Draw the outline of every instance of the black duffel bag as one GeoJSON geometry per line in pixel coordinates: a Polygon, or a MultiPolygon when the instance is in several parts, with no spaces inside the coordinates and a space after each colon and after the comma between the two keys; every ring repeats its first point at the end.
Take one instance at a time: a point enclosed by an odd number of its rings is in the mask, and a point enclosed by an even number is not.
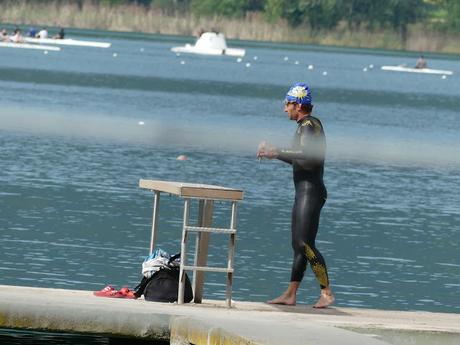
{"type": "MultiPolygon", "coordinates": [[[[143,278],[141,282],[136,288],[135,295],[137,298],[144,294],[144,299],[148,301],[163,302],[168,302],[170,303],[177,302],[178,298],[179,278],[180,271],[179,267],[173,267],[169,268],[163,268],[156,272],[149,278],[143,278]]],[[[193,299],[193,290],[189,279],[186,273],[185,275],[184,303],[190,303],[193,299]]]]}

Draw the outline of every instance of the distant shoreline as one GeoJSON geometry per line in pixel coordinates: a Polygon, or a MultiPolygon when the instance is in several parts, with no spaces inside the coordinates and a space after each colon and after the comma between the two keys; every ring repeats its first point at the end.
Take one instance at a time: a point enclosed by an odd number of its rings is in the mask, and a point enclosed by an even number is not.
{"type": "Polygon", "coordinates": [[[374,32],[366,30],[349,30],[345,24],[340,25],[335,29],[314,34],[306,27],[291,28],[286,22],[281,20],[275,24],[266,22],[259,14],[248,15],[242,19],[233,19],[222,17],[198,18],[186,13],[180,16],[166,15],[157,10],[134,5],[109,6],[105,5],[95,5],[88,1],[83,3],[81,9],[75,4],[42,3],[24,2],[19,3],[7,2],[1,6],[0,17],[0,23],[7,23],[19,25],[50,26],[72,28],[135,32],[174,35],[195,35],[199,29],[207,30],[214,28],[225,34],[228,39],[235,39],[287,43],[327,45],[361,48],[371,48],[413,51],[417,52],[460,53],[460,41],[456,35],[443,33],[435,31],[425,31],[422,25],[409,26],[407,42],[403,42],[398,34],[389,30],[374,32]]]}

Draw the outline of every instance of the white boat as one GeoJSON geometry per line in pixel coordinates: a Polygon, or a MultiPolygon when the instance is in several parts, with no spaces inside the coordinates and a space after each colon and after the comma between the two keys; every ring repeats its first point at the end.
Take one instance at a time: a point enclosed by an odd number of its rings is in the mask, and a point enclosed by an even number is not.
{"type": "Polygon", "coordinates": [[[429,74],[431,74],[452,75],[454,71],[445,70],[441,70],[426,68],[412,68],[404,66],[382,66],[381,68],[382,70],[400,72],[416,73],[429,74]]]}
{"type": "Polygon", "coordinates": [[[33,49],[51,51],[60,51],[61,49],[60,47],[41,45],[40,45],[25,43],[4,42],[0,42],[0,47],[10,48],[29,49],[33,49]]]}
{"type": "Polygon", "coordinates": [[[198,39],[194,45],[187,44],[184,46],[171,48],[172,51],[176,53],[188,53],[208,55],[226,55],[230,56],[243,57],[245,54],[245,49],[235,48],[228,48],[226,42],[225,37],[222,33],[208,32],[204,32],[198,39]]]}
{"type": "Polygon", "coordinates": [[[60,39],[46,38],[39,38],[27,37],[23,39],[28,43],[47,44],[65,45],[72,46],[81,46],[88,47],[105,48],[109,48],[111,45],[111,43],[105,42],[98,42],[88,41],[76,40],[69,38],[60,39]]]}

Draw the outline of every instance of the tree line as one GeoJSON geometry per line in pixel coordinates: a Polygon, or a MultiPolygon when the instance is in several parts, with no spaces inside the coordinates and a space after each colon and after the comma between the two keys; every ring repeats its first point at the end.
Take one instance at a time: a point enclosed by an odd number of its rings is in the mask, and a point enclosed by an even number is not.
{"type": "MultiPolygon", "coordinates": [[[[382,29],[391,29],[400,33],[402,38],[406,37],[408,25],[421,23],[431,29],[445,31],[456,32],[460,31],[460,0],[314,0],[70,0],[60,2],[77,2],[81,6],[86,1],[112,6],[132,4],[156,8],[170,15],[180,15],[186,13],[191,13],[196,16],[220,16],[241,18],[254,13],[260,13],[266,21],[275,23],[281,18],[286,20],[291,27],[309,27],[313,33],[336,28],[341,23],[345,23],[349,29],[363,29],[371,31],[382,29]]],[[[38,0],[44,2],[57,0],[38,0]]]]}

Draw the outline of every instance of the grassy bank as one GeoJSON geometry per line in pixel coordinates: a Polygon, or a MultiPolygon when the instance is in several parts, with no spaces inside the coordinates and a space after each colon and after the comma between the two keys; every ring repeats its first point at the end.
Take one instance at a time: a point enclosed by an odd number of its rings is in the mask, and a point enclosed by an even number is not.
{"type": "Polygon", "coordinates": [[[194,35],[199,28],[207,29],[214,28],[225,33],[228,38],[249,40],[300,43],[388,49],[397,49],[427,52],[460,53],[460,41],[456,35],[432,31],[427,32],[423,26],[413,26],[409,27],[407,42],[403,42],[398,34],[390,30],[374,32],[366,30],[349,30],[347,26],[343,24],[332,30],[322,32],[312,33],[307,27],[292,28],[285,21],[281,20],[276,23],[267,23],[259,13],[248,14],[244,19],[233,19],[221,17],[205,18],[199,18],[189,14],[167,15],[156,9],[139,6],[119,6],[95,5],[89,1],[84,1],[81,9],[75,4],[67,4],[61,5],[52,2],[38,4],[33,2],[9,1],[0,5],[0,22],[20,25],[51,26],[56,26],[117,31],[130,31],[161,34],[184,35],[194,35]]]}

